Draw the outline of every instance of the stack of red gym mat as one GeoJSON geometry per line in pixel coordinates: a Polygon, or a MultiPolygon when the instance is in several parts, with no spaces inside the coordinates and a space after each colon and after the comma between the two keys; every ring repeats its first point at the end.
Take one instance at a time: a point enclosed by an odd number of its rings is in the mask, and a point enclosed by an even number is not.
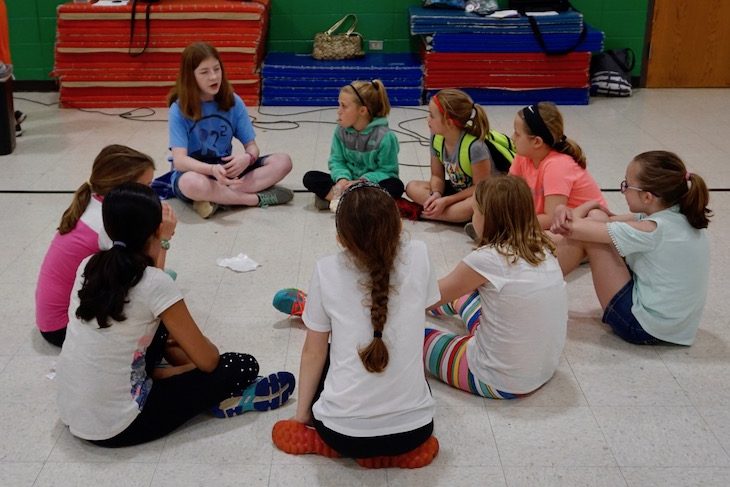
{"type": "Polygon", "coordinates": [[[152,5],[150,11],[149,43],[143,53],[137,56],[130,55],[141,51],[146,37],[145,13],[146,3],[138,2],[135,17],[134,39],[130,47],[131,4],[111,7],[69,3],[58,6],[57,34],[54,73],[60,83],[60,101],[62,106],[84,108],[121,107],[164,107],[166,95],[174,84],[179,69],[181,52],[190,43],[196,41],[208,42],[218,49],[225,67],[227,76],[236,91],[250,107],[258,105],[260,94],[260,65],[263,58],[268,25],[270,0],[255,0],[244,2],[233,2],[226,0],[163,0],[152,5]]]}

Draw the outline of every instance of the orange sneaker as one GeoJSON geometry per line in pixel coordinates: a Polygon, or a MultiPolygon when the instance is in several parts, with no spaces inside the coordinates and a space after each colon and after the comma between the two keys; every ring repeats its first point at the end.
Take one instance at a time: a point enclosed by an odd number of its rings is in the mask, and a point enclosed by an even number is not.
{"type": "Polygon", "coordinates": [[[430,464],[437,455],[439,450],[439,445],[438,441],[434,436],[430,436],[425,442],[415,449],[400,455],[390,456],[381,456],[369,458],[355,459],[360,466],[367,468],[420,468],[430,464]]]}
{"type": "Polygon", "coordinates": [[[274,426],[272,430],[272,440],[276,447],[282,451],[291,454],[316,454],[331,458],[336,458],[340,455],[326,444],[314,428],[293,420],[280,420],[274,426]]]}

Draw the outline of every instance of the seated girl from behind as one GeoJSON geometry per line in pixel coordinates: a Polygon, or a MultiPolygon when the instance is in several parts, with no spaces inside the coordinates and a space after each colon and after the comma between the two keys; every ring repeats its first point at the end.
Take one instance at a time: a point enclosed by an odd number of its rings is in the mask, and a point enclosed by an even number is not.
{"type": "Polygon", "coordinates": [[[218,349],[203,334],[191,316],[180,292],[170,276],[153,265],[161,250],[162,231],[171,215],[163,212],[159,199],[150,187],[135,183],[127,183],[116,188],[107,195],[102,206],[104,229],[112,240],[113,246],[90,257],[79,266],[71,304],[71,318],[57,367],[58,407],[62,421],[69,426],[73,435],[101,446],[116,447],[138,444],[163,437],[199,413],[208,410],[221,417],[232,416],[250,410],[272,410],[287,400],[295,385],[293,375],[285,371],[258,378],[259,366],[254,356],[236,353],[219,354],[218,349]],[[164,355],[170,367],[157,368],[164,355]]]}

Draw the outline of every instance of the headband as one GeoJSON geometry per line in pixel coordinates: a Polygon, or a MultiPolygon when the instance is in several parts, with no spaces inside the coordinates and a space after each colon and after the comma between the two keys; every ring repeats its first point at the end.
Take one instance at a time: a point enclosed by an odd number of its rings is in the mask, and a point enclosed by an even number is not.
{"type": "Polygon", "coordinates": [[[346,196],[356,190],[363,188],[374,188],[378,189],[392,198],[390,194],[384,189],[379,185],[368,180],[362,179],[352,184],[347,188],[344,191],[340,196],[338,206],[337,204],[336,216],[335,221],[336,225],[339,218],[340,209],[342,208],[342,204],[346,196]]]}
{"type": "Polygon", "coordinates": [[[540,114],[537,105],[530,105],[522,109],[522,113],[525,121],[532,135],[541,137],[545,144],[553,148],[555,142],[554,138],[540,114]]]}
{"type": "Polygon", "coordinates": [[[452,117],[443,107],[437,95],[433,95],[432,99],[437,107],[442,116],[450,120],[459,128],[463,128],[463,124],[457,120],[452,117]]]}
{"type": "Polygon", "coordinates": [[[115,247],[126,248],[127,246],[125,242],[121,241],[113,241],[113,247],[115,247]]]}
{"type": "Polygon", "coordinates": [[[370,114],[370,110],[368,106],[365,102],[364,100],[357,89],[353,84],[349,84],[348,86],[350,86],[356,95],[362,106],[364,106],[368,112],[370,114]]]}

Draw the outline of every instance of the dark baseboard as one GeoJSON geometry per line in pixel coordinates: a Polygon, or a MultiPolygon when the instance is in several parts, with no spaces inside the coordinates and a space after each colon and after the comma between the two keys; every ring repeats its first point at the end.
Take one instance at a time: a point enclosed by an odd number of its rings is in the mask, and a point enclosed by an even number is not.
{"type": "Polygon", "coordinates": [[[54,92],[59,91],[58,81],[54,80],[13,80],[13,92],[54,92]]]}

